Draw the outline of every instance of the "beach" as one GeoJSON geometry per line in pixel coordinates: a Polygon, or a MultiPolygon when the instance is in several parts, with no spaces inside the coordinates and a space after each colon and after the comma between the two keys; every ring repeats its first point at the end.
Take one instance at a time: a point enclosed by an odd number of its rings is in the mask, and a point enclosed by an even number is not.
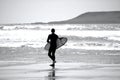
{"type": "Polygon", "coordinates": [[[0,79],[3,80],[119,80],[120,78],[120,66],[118,63],[117,65],[113,64],[114,65],[106,64],[93,64],[77,63],[56,63],[55,69],[54,67],[53,69],[50,65],[49,67],[49,63],[43,64],[39,64],[39,63],[37,64],[20,65],[12,66],[0,67],[0,79]]]}
{"type": "Polygon", "coordinates": [[[5,26],[4,25],[0,31],[0,80],[119,80],[120,78],[120,31],[116,30],[119,26],[118,24],[104,25],[92,24],[94,25],[64,25],[60,26],[56,25],[21,25],[5,26]],[[44,48],[48,34],[50,34],[50,28],[54,28],[56,29],[56,33],[61,37],[67,37],[68,40],[67,43],[56,51],[56,59],[57,63],[56,63],[54,68],[50,66],[52,62],[48,56],[48,52],[44,48]],[[113,26],[118,26],[113,30],[89,30],[90,26],[93,28],[97,29],[97,27],[104,28],[104,26],[111,26],[113,29],[113,26]]]}

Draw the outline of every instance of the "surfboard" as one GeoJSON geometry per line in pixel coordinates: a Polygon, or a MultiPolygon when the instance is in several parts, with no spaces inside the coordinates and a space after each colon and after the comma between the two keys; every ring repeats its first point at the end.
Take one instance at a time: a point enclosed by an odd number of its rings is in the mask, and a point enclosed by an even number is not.
{"type": "MultiPolygon", "coordinates": [[[[60,48],[62,46],[67,42],[67,38],[65,37],[61,37],[57,39],[57,45],[56,49],[60,48]]],[[[44,48],[45,50],[49,50],[50,46],[50,43],[47,43],[44,48]]]]}

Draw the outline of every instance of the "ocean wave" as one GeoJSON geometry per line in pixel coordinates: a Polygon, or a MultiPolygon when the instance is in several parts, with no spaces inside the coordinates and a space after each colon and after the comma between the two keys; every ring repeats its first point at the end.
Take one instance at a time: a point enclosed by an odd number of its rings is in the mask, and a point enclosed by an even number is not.
{"type": "Polygon", "coordinates": [[[68,24],[60,25],[50,24],[52,25],[48,24],[42,25],[43,24],[39,24],[37,25],[6,25],[0,26],[0,30],[50,30],[50,28],[55,28],[59,30],[118,30],[116,31],[120,30],[120,24],[68,24]]]}

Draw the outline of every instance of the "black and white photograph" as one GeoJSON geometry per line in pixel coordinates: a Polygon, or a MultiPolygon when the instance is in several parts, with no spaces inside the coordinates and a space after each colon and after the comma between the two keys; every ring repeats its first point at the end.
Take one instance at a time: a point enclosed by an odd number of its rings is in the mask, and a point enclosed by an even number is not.
{"type": "Polygon", "coordinates": [[[120,0],[0,0],[0,80],[120,80],[120,0]]]}

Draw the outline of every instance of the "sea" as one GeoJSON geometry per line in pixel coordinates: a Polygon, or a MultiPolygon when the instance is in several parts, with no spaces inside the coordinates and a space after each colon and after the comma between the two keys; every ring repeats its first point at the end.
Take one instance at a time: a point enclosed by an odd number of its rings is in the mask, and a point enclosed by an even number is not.
{"type": "Polygon", "coordinates": [[[16,64],[25,63],[47,63],[52,61],[47,57],[48,50],[47,52],[44,48],[47,42],[47,38],[50,33],[52,28],[55,28],[56,32],[55,33],[60,37],[65,37],[68,39],[67,43],[56,51],[56,56],[57,62],[76,62],[91,63],[110,64],[119,64],[120,62],[120,24],[61,24],[63,25],[57,24],[28,24],[26,25],[1,25],[0,28],[0,65],[16,64]]]}

